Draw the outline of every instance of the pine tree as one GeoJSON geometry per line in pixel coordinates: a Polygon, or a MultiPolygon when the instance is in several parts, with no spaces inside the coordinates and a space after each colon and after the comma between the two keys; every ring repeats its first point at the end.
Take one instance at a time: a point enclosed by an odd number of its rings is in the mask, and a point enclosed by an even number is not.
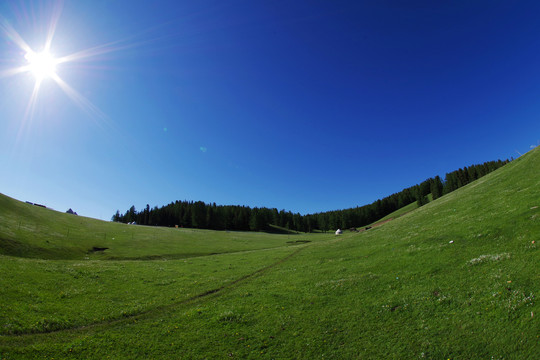
{"type": "Polygon", "coordinates": [[[442,196],[443,189],[443,185],[441,180],[439,176],[436,176],[431,182],[430,186],[430,190],[432,195],[433,201],[441,196],[442,196]]]}
{"type": "Polygon", "coordinates": [[[428,203],[428,200],[426,196],[422,193],[422,189],[419,187],[417,189],[417,203],[419,207],[420,207],[428,203]]]}
{"type": "Polygon", "coordinates": [[[260,210],[262,209],[254,208],[251,212],[249,224],[250,230],[255,231],[259,231],[263,230],[265,226],[264,215],[263,211],[260,210]]]}
{"type": "Polygon", "coordinates": [[[119,210],[117,210],[117,212],[112,216],[111,221],[116,222],[120,222],[121,220],[121,216],[119,210]]]}
{"type": "Polygon", "coordinates": [[[135,206],[131,206],[131,207],[128,211],[126,215],[127,221],[128,222],[132,222],[136,220],[136,210],[135,206]]]}

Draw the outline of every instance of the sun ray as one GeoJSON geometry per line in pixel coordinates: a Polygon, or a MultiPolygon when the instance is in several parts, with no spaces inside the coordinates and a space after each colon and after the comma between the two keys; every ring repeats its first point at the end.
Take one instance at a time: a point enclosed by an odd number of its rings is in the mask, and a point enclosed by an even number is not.
{"type": "Polygon", "coordinates": [[[62,63],[69,62],[80,61],[103,55],[110,53],[117,52],[121,50],[126,50],[132,48],[138,47],[149,41],[143,41],[136,43],[126,43],[127,40],[119,40],[117,41],[111,42],[86,49],[64,56],[57,58],[57,63],[62,63]]]}
{"type": "Polygon", "coordinates": [[[35,82],[33,90],[27,107],[25,113],[25,117],[23,118],[27,119],[29,115],[33,115],[35,109],[35,105],[37,100],[37,98],[42,81],[40,80],[39,80],[35,82]]]}
{"type": "Polygon", "coordinates": [[[36,101],[37,103],[37,98],[42,81],[41,80],[37,80],[34,85],[34,87],[27,106],[25,110],[25,113],[23,117],[22,122],[17,135],[17,141],[20,140],[25,129],[30,125],[27,123],[32,121],[35,109],[36,101]]]}
{"type": "Polygon", "coordinates": [[[86,49],[64,56],[57,58],[57,63],[60,63],[76,61],[80,61],[106,54],[143,46],[143,45],[152,43],[161,40],[166,39],[169,35],[164,35],[150,39],[138,41],[136,42],[132,40],[146,34],[151,33],[162,27],[165,25],[156,26],[156,27],[141,31],[126,38],[99,45],[86,49]]]}
{"type": "Polygon", "coordinates": [[[63,90],[67,96],[71,98],[73,102],[86,112],[91,115],[98,117],[102,119],[106,119],[107,117],[103,112],[82,95],[70,86],[56,74],[54,74],[50,77],[59,85],[59,87],[63,90]]]}
{"type": "Polygon", "coordinates": [[[58,63],[63,63],[67,62],[78,61],[87,59],[101,55],[121,50],[128,47],[127,45],[122,47],[115,48],[110,46],[114,44],[119,43],[119,41],[115,41],[107,44],[100,45],[87,49],[68,55],[61,57],[57,59],[58,63]]]}
{"type": "Polygon", "coordinates": [[[48,52],[50,49],[56,30],[57,25],[61,15],[63,7],[63,1],[57,1],[54,6],[50,24],[49,25],[49,31],[48,31],[46,40],[44,46],[44,51],[48,52]]]}
{"type": "Polygon", "coordinates": [[[0,71],[0,78],[8,77],[23,73],[30,71],[28,66],[21,66],[19,67],[0,71]]]}
{"type": "Polygon", "coordinates": [[[8,37],[8,38],[12,41],[22,50],[26,53],[32,50],[29,45],[25,42],[15,29],[14,30],[11,26],[5,19],[1,18],[0,23],[0,27],[8,37]]]}

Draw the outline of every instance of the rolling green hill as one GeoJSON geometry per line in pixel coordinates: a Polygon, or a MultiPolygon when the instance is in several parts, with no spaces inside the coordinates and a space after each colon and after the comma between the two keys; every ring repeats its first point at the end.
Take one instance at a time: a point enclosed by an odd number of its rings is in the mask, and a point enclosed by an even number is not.
{"type": "Polygon", "coordinates": [[[109,222],[63,213],[21,202],[0,194],[0,254],[22,257],[57,260],[78,259],[113,259],[118,260],[173,259],[284,246],[298,240],[309,241],[317,241],[322,237],[311,234],[287,234],[270,236],[264,233],[250,232],[232,232],[191,229],[138,226],[109,222]],[[103,251],[93,251],[97,249],[108,248],[103,251]]]}
{"type": "Polygon", "coordinates": [[[535,149],[483,178],[378,227],[363,233],[294,235],[235,233],[152,228],[106,223],[40,209],[5,197],[0,198],[1,285],[0,304],[0,359],[31,358],[240,358],[321,358],[536,359],[540,352],[539,295],[540,285],[538,242],[540,238],[540,149],[535,149]],[[103,252],[91,252],[92,247],[110,247],[103,252]]]}

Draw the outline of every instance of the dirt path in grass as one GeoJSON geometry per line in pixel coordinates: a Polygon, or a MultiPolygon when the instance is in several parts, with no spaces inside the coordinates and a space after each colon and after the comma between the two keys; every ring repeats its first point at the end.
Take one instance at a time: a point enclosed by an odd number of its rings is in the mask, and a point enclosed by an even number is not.
{"type": "Polygon", "coordinates": [[[44,331],[25,332],[14,334],[3,334],[2,337],[13,337],[30,336],[57,333],[67,331],[83,331],[102,326],[109,326],[123,323],[124,322],[143,319],[150,316],[155,313],[175,308],[176,307],[198,301],[212,296],[216,296],[223,291],[233,289],[239,285],[251,279],[268,272],[277,266],[284,263],[312,244],[301,245],[301,246],[290,254],[279,260],[271,264],[254,271],[224,285],[217,288],[211,289],[190,297],[170,304],[162,305],[142,311],[138,313],[129,315],[124,315],[118,318],[86,324],[81,326],[67,327],[44,331]]]}
{"type": "Polygon", "coordinates": [[[395,219],[393,218],[389,218],[389,219],[373,224],[372,227],[376,227],[381,226],[395,219]]]}
{"type": "Polygon", "coordinates": [[[369,230],[369,229],[381,226],[393,220],[394,220],[394,218],[390,218],[383,221],[377,222],[375,223],[362,228],[359,230],[357,231],[360,232],[364,232],[369,230]]]}

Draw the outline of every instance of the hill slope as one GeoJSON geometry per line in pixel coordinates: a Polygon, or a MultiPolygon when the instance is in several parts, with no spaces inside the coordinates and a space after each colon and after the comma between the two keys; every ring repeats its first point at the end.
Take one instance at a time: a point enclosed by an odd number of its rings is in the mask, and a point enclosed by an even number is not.
{"type": "Polygon", "coordinates": [[[214,254],[287,246],[291,240],[316,241],[329,237],[328,235],[300,234],[271,235],[254,232],[220,232],[204,230],[138,226],[109,222],[63,213],[21,202],[0,194],[0,254],[22,257],[59,260],[66,259],[114,259],[118,260],[137,259],[176,259],[214,254]],[[96,248],[107,250],[103,251],[95,251],[96,248]]]}
{"type": "Polygon", "coordinates": [[[534,359],[540,351],[537,295],[540,290],[538,242],[540,230],[540,151],[536,149],[489,175],[382,226],[363,232],[297,246],[167,261],[100,261],[44,260],[0,256],[0,270],[4,275],[0,314],[0,354],[6,358],[58,357],[91,358],[330,358],[534,359]]]}

